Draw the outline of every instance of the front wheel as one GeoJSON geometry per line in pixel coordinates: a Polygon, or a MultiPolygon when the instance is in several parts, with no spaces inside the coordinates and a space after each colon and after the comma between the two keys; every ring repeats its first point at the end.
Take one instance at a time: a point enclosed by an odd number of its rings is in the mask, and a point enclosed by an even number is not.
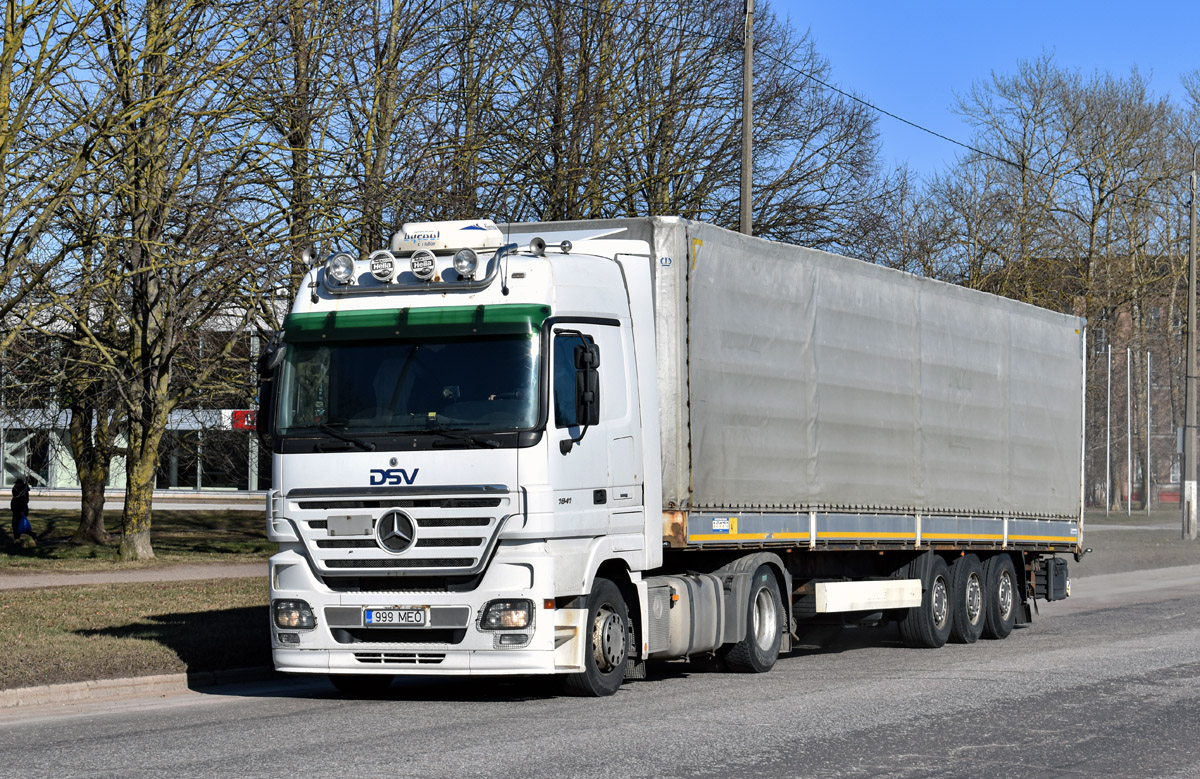
{"type": "Polygon", "coordinates": [[[771,568],[761,564],[755,571],[751,583],[745,633],[740,641],[723,650],[721,654],[728,668],[737,672],[764,673],[770,670],[778,659],[782,637],[783,604],[778,584],[771,568]]]}
{"type": "Polygon", "coordinates": [[[589,645],[585,652],[583,671],[562,677],[562,690],[570,695],[600,697],[614,694],[624,681],[629,642],[629,617],[625,601],[619,588],[610,580],[597,578],[587,599],[587,617],[584,628],[589,630],[589,645]]]}

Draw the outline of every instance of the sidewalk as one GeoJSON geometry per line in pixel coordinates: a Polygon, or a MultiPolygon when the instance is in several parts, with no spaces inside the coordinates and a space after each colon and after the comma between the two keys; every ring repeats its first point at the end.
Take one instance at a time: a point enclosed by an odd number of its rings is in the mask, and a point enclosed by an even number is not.
{"type": "Polygon", "coordinates": [[[225,564],[189,564],[165,566],[160,568],[86,573],[0,573],[0,590],[133,582],[178,581],[223,578],[266,577],[268,570],[267,562],[257,563],[225,564]]]}
{"type": "MultiPolygon", "coordinates": [[[[154,510],[187,510],[196,511],[227,510],[265,512],[265,492],[173,490],[175,491],[156,491],[151,502],[154,510]]],[[[80,505],[79,491],[35,490],[30,494],[30,509],[56,509],[65,510],[78,509],[80,505]]],[[[106,492],[105,510],[122,510],[124,505],[124,492],[106,492]]]]}
{"type": "Polygon", "coordinates": [[[193,673],[165,674],[58,684],[0,690],[0,711],[19,707],[52,706],[103,701],[109,702],[127,698],[150,696],[168,697],[219,686],[276,680],[284,677],[272,668],[262,667],[193,673]]]}

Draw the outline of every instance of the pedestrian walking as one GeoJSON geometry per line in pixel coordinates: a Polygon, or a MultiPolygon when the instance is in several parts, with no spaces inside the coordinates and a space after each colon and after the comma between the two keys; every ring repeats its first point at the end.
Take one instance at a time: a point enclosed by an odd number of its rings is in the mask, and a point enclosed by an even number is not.
{"type": "Polygon", "coordinates": [[[12,497],[10,503],[10,508],[12,512],[12,528],[14,540],[19,541],[22,534],[27,534],[33,537],[32,528],[28,518],[29,502],[29,487],[23,479],[18,479],[12,489],[12,497]]]}

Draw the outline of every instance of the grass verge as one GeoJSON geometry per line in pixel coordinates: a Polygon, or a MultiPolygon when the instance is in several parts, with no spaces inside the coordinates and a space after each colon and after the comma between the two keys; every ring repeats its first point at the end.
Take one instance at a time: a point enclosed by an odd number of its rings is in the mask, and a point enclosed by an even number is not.
{"type": "Polygon", "coordinates": [[[210,671],[271,665],[266,581],[259,577],[172,582],[130,583],[0,591],[0,689],[165,673],[210,671]]]}
{"type": "Polygon", "coordinates": [[[277,547],[267,541],[263,513],[254,511],[218,511],[154,510],[150,537],[156,554],[154,561],[122,562],[116,554],[120,538],[120,511],[105,511],[106,526],[113,535],[112,545],[72,544],[70,539],[78,525],[78,511],[39,510],[30,514],[36,536],[36,546],[28,548],[16,544],[8,533],[8,522],[3,523],[3,555],[0,564],[1,572],[92,572],[153,567],[184,563],[220,562],[225,563],[264,561],[277,547]]]}

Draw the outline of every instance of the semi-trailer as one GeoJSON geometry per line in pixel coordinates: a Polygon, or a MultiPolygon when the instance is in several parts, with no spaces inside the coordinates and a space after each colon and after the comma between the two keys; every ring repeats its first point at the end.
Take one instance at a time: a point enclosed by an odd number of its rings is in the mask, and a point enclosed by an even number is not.
{"type": "Polygon", "coordinates": [[[1066,556],[1084,554],[1082,500],[1085,329],[1082,319],[822,251],[781,244],[678,218],[654,218],[498,225],[486,220],[407,224],[368,258],[338,251],[308,273],[290,312],[260,359],[259,434],[274,455],[266,525],[279,550],[270,560],[271,641],[275,666],[288,673],[326,674],[344,692],[369,692],[402,675],[560,675],[567,692],[605,696],[646,673],[646,660],[717,656],[732,671],[767,672],[808,621],[897,622],[906,645],[924,648],[1005,636],[1031,618],[1032,603],[1069,596],[1066,556]]]}

